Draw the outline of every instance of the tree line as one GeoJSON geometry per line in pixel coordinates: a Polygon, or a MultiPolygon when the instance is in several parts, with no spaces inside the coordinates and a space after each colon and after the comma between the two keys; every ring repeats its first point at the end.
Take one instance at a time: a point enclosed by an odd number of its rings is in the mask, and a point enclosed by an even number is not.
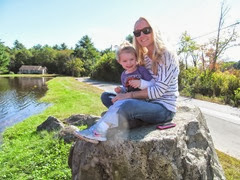
{"type": "Polygon", "coordinates": [[[47,67],[48,73],[53,74],[58,74],[76,76],[87,76],[90,74],[92,65],[95,64],[97,59],[101,56],[101,52],[100,52],[94,47],[93,43],[89,37],[89,36],[85,35],[79,40],[74,49],[69,49],[65,43],[51,47],[47,45],[44,46],[40,45],[36,45],[29,49],[28,49],[21,43],[17,39],[14,43],[13,49],[3,45],[5,44],[0,41],[0,74],[9,73],[18,73],[19,69],[22,65],[34,65],[43,66],[47,67]]]}
{"type": "MultiPolygon", "coordinates": [[[[94,79],[99,80],[116,82],[120,82],[120,76],[123,69],[116,61],[115,51],[110,47],[102,51],[97,50],[94,46],[94,44],[89,36],[85,35],[79,40],[74,49],[72,48],[69,49],[65,43],[51,47],[47,45],[44,46],[36,45],[28,49],[21,43],[17,39],[14,43],[13,49],[4,45],[4,43],[0,41],[0,74],[11,73],[18,73],[19,69],[22,65],[35,65],[47,67],[49,74],[53,74],[68,75],[77,77],[82,76],[89,76],[94,79]]],[[[194,97],[201,95],[220,99],[223,103],[230,104],[234,106],[240,106],[240,60],[237,62],[223,62],[219,56],[213,71],[212,60],[214,52],[214,48],[211,47],[204,52],[197,43],[191,39],[190,35],[184,32],[181,37],[179,45],[178,54],[180,64],[179,89],[182,95],[194,97]],[[193,61],[192,65],[189,65],[189,59],[193,61]],[[201,51],[201,57],[199,55],[201,51]]],[[[132,36],[128,35],[125,40],[132,42],[132,36]]]]}

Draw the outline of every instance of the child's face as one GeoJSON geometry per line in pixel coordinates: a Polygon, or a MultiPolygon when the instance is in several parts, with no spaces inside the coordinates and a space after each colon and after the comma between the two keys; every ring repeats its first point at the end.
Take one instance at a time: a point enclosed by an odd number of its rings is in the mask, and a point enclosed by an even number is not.
{"type": "Polygon", "coordinates": [[[129,73],[134,72],[136,70],[137,66],[137,60],[134,54],[130,53],[122,52],[119,57],[119,62],[125,70],[129,73]]]}

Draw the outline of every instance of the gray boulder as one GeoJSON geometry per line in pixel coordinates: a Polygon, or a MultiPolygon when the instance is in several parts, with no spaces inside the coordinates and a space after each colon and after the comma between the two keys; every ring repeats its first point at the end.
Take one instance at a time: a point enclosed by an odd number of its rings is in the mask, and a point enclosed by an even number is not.
{"type": "Polygon", "coordinates": [[[64,140],[65,143],[70,143],[77,140],[77,139],[74,135],[74,131],[79,130],[76,126],[70,125],[65,127],[59,131],[58,136],[59,138],[64,140]]]}
{"type": "Polygon", "coordinates": [[[125,131],[116,129],[109,131],[108,136],[108,141],[100,143],[96,145],[83,141],[79,140],[72,146],[69,157],[69,165],[72,171],[72,179],[77,180],[90,180],[113,179],[119,180],[123,179],[130,180],[134,179],[139,180],[153,179],[154,180],[192,180],[198,179],[200,180],[225,179],[223,171],[216,154],[211,136],[205,120],[199,108],[184,104],[179,104],[177,113],[173,120],[177,125],[176,127],[164,130],[157,130],[155,125],[144,126],[130,130],[125,129],[125,131]]]}
{"type": "Polygon", "coordinates": [[[59,130],[63,128],[64,126],[64,125],[61,121],[54,117],[53,116],[49,116],[46,121],[45,121],[40,125],[37,127],[37,131],[39,131],[46,130],[50,132],[51,131],[59,130]]]}
{"type": "Polygon", "coordinates": [[[75,114],[77,115],[73,115],[63,121],[67,124],[78,126],[85,125],[90,126],[95,123],[97,122],[97,120],[101,117],[92,115],[84,114],[75,114]]]}

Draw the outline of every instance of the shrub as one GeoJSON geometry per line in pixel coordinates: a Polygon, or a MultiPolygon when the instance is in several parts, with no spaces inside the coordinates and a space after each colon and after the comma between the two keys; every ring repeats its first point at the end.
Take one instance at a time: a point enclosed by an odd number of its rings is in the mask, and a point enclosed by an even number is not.
{"type": "Polygon", "coordinates": [[[240,88],[238,88],[238,89],[234,91],[234,102],[236,107],[240,106],[240,88]]]}
{"type": "Polygon", "coordinates": [[[115,82],[119,83],[120,81],[120,77],[123,70],[123,69],[116,59],[115,54],[114,52],[109,52],[100,57],[95,66],[93,67],[91,75],[91,78],[98,80],[113,82],[115,82]]]}
{"type": "Polygon", "coordinates": [[[195,91],[195,83],[199,75],[199,70],[196,68],[192,68],[183,70],[180,71],[179,80],[179,89],[182,93],[183,95],[195,97],[194,96],[196,92],[195,91]]]}
{"type": "Polygon", "coordinates": [[[212,72],[208,70],[202,72],[196,68],[188,68],[190,69],[182,70],[179,77],[179,91],[180,89],[182,95],[184,95],[194,97],[198,94],[212,98],[210,99],[218,98],[224,101],[225,104],[229,104],[233,106],[239,106],[239,98],[240,94],[239,90],[240,86],[240,81],[239,77],[232,73],[228,71],[222,72],[212,72]]]}

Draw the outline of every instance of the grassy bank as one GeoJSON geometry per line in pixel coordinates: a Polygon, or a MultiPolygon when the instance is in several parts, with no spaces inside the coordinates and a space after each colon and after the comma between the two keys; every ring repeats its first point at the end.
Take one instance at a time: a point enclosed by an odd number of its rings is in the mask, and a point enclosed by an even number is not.
{"type": "Polygon", "coordinates": [[[219,160],[224,170],[225,175],[227,180],[240,180],[240,160],[237,159],[227,155],[226,154],[221,152],[217,150],[217,155],[218,153],[219,160]]]}
{"type": "Polygon", "coordinates": [[[37,126],[47,119],[50,115],[62,120],[74,114],[82,113],[87,114],[100,115],[105,109],[103,105],[101,104],[100,99],[101,90],[94,88],[91,86],[78,82],[73,78],[61,77],[52,79],[48,83],[49,89],[45,97],[41,99],[41,101],[54,103],[54,104],[42,113],[29,118],[11,128],[7,129],[4,133],[4,143],[1,148],[0,153],[0,179],[71,179],[71,173],[67,163],[69,151],[71,144],[65,144],[61,141],[55,138],[53,138],[55,134],[49,134],[46,132],[37,133],[36,130],[37,126]]]}
{"type": "MultiPolygon", "coordinates": [[[[62,120],[74,114],[82,113],[87,114],[99,115],[107,108],[104,108],[100,101],[100,95],[102,91],[91,86],[77,81],[73,78],[67,77],[58,77],[48,81],[48,87],[49,89],[45,97],[40,100],[46,102],[50,102],[54,104],[42,113],[31,117],[13,127],[6,130],[4,134],[4,143],[0,150],[0,179],[67,179],[71,179],[71,173],[67,163],[69,151],[71,144],[66,144],[58,139],[54,138],[54,134],[50,134],[46,132],[37,133],[36,130],[37,126],[47,119],[50,115],[62,120]]],[[[220,162],[224,168],[225,174],[228,180],[240,179],[240,161],[230,157],[218,151],[217,150],[220,162]]]]}

